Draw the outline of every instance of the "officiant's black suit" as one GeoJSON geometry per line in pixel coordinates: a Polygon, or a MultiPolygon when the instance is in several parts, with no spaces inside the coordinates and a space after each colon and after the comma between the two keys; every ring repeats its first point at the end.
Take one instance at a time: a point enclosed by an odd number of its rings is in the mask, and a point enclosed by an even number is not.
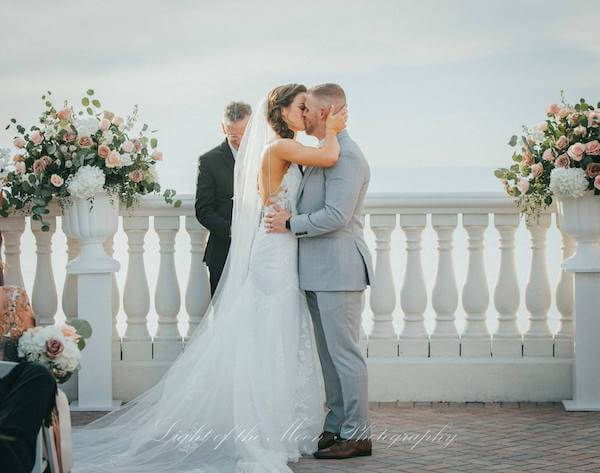
{"type": "Polygon", "coordinates": [[[197,187],[196,191],[195,210],[198,221],[211,232],[210,233],[204,257],[204,262],[208,265],[210,276],[211,294],[213,294],[221,276],[231,243],[230,232],[233,202],[234,158],[226,138],[220,145],[200,156],[198,166],[197,187]]]}

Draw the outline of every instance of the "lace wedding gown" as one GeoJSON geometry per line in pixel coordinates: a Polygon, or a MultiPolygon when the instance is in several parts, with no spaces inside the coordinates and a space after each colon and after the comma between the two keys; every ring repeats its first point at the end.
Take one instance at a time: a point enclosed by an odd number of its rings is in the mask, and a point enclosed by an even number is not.
{"type": "MultiPolygon", "coordinates": [[[[202,339],[193,341],[199,348],[191,361],[186,349],[173,364],[188,363],[187,374],[178,384],[169,381],[169,370],[157,388],[82,429],[75,429],[73,437],[74,459],[73,473],[109,472],[120,473],[267,473],[292,472],[285,463],[298,460],[300,454],[312,454],[316,449],[324,418],[324,393],[322,375],[316,350],[312,325],[305,299],[299,288],[297,269],[297,239],[289,233],[267,234],[261,222],[255,231],[247,279],[238,294],[221,294],[227,298],[235,298],[231,317],[219,316],[211,329],[199,334],[202,339]]],[[[281,206],[287,198],[292,213],[296,213],[295,203],[301,175],[297,165],[291,164],[283,178],[281,189],[274,199],[281,206]]]]}

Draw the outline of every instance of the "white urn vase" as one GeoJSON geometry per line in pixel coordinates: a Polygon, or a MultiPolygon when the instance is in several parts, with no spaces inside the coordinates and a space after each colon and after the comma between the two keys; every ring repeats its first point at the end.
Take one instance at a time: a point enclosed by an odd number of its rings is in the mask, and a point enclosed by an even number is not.
{"type": "Polygon", "coordinates": [[[89,200],[83,198],[71,197],[69,203],[64,204],[62,219],[62,230],[68,237],[77,239],[80,243],[80,252],[78,256],[67,264],[67,272],[72,274],[85,273],[113,272],[118,271],[120,264],[105,252],[103,245],[108,238],[115,234],[118,228],[119,206],[118,197],[110,197],[106,192],[101,192],[94,195],[93,199],[89,200]]]}
{"type": "Polygon", "coordinates": [[[567,271],[600,272],[600,195],[594,195],[594,190],[587,190],[584,196],[577,198],[562,196],[557,196],[557,209],[561,228],[576,239],[576,250],[574,254],[562,262],[562,268],[567,271]]]}

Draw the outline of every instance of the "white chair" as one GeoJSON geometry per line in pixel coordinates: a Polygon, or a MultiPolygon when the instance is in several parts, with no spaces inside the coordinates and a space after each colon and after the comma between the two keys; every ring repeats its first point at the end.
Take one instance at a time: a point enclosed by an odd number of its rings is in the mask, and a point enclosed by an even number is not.
{"type": "MultiPolygon", "coordinates": [[[[48,463],[43,454],[42,443],[42,437],[44,429],[46,431],[50,430],[42,426],[38,434],[36,444],[36,456],[34,466],[31,473],[42,473],[47,469],[48,463]]],[[[0,361],[0,377],[3,377],[7,375],[17,363],[6,361],[0,361]]]]}

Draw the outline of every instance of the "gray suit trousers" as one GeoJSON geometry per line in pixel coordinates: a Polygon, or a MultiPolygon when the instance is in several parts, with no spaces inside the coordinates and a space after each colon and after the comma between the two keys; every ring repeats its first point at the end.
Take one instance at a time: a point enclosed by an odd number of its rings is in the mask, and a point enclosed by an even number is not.
{"type": "Polygon", "coordinates": [[[368,399],[367,366],[359,345],[361,314],[364,291],[306,291],[306,298],[313,322],[318,352],[322,368],[329,411],[325,419],[324,430],[337,433],[344,439],[353,439],[368,438],[370,431],[368,423],[368,399]]]}

